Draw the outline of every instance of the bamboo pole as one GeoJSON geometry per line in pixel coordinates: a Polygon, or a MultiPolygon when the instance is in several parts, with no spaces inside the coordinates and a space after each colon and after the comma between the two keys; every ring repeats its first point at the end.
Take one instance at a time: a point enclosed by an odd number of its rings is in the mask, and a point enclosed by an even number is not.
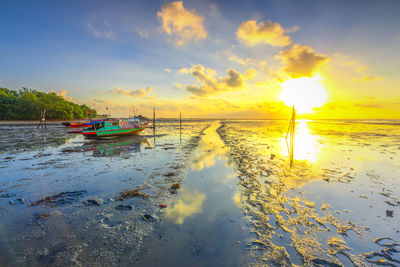
{"type": "Polygon", "coordinates": [[[291,126],[290,143],[290,167],[294,166],[293,165],[294,149],[295,129],[296,111],[294,106],[293,105],[292,112],[291,126]]]}
{"type": "Polygon", "coordinates": [[[153,107],[153,136],[154,148],[156,145],[156,140],[155,133],[156,129],[155,120],[155,107],[153,107]]]}

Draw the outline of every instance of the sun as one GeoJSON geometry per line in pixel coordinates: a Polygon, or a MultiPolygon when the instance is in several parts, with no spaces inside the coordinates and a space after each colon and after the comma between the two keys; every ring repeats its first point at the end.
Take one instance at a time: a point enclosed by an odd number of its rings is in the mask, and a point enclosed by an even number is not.
{"type": "Polygon", "coordinates": [[[294,105],[298,113],[309,113],[313,111],[313,108],[319,107],[325,104],[327,100],[327,94],[326,90],[323,85],[320,81],[322,79],[320,75],[310,77],[304,77],[293,79],[286,80],[282,84],[283,89],[279,97],[286,105],[290,106],[294,105]]]}

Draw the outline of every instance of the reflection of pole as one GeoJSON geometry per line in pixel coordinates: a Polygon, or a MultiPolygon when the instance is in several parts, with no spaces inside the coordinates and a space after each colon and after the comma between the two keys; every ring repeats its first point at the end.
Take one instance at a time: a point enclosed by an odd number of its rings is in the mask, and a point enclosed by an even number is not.
{"type": "Polygon", "coordinates": [[[155,137],[156,126],[155,123],[155,107],[153,107],[153,136],[155,137]]]}
{"type": "Polygon", "coordinates": [[[294,106],[293,105],[292,111],[292,115],[287,132],[285,138],[287,143],[287,138],[289,134],[289,140],[288,149],[290,160],[290,167],[294,166],[293,165],[294,149],[295,125],[295,123],[296,111],[294,106]]]}
{"type": "Polygon", "coordinates": [[[180,114],[180,142],[182,138],[181,139],[182,131],[182,122],[181,111],[180,114]]]}
{"type": "Polygon", "coordinates": [[[293,165],[294,150],[294,146],[295,130],[295,123],[296,111],[293,105],[292,118],[292,125],[291,142],[291,152],[290,163],[290,167],[294,166],[293,165]]]}

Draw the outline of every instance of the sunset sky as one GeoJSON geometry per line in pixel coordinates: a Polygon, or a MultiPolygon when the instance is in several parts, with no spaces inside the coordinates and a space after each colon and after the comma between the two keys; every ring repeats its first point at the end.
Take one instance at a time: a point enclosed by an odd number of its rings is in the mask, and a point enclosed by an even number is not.
{"type": "Polygon", "coordinates": [[[183,117],[252,118],[262,119],[285,118],[289,116],[291,103],[282,94],[286,86],[299,107],[300,116],[304,118],[341,119],[400,119],[400,1],[393,0],[371,1],[201,1],[13,1],[2,0],[0,4],[0,87],[15,89],[26,87],[48,92],[52,90],[77,103],[86,103],[103,113],[108,106],[112,116],[128,116],[132,105],[141,114],[150,116],[155,105],[159,117],[178,117],[181,110],[183,117]],[[312,99],[320,93],[324,94],[321,98],[312,99]],[[308,92],[309,88],[319,90],[308,92]]]}

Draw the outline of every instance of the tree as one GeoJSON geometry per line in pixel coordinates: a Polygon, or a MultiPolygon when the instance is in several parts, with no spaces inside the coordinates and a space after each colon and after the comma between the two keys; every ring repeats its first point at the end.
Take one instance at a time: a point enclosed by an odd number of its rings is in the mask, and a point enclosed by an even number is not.
{"type": "MultiPolygon", "coordinates": [[[[87,105],[80,105],[66,100],[60,96],[53,92],[47,93],[41,92],[23,87],[23,88],[17,91],[4,88],[0,88],[0,119],[40,119],[42,110],[46,109],[46,118],[51,119],[81,119],[87,117],[89,108],[87,105]]],[[[92,109],[92,117],[95,117],[97,114],[96,110],[92,109]]]]}

